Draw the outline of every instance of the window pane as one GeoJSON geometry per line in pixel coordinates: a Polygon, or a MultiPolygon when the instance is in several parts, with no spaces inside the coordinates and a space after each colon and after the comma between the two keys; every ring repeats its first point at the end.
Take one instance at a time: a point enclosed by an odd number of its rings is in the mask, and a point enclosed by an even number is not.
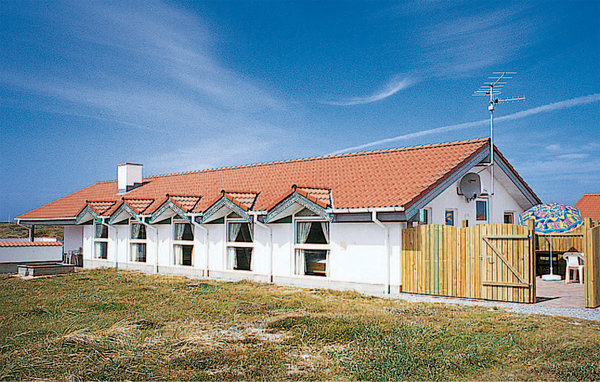
{"type": "Polygon", "coordinates": [[[329,238],[329,227],[327,222],[310,222],[310,228],[307,237],[304,243],[311,244],[328,244],[329,238]]]}
{"type": "Polygon", "coordinates": [[[146,244],[140,243],[134,243],[132,244],[131,245],[131,260],[135,262],[146,262],[146,244]]]}
{"type": "Polygon", "coordinates": [[[480,221],[484,221],[487,220],[487,202],[485,201],[476,201],[476,220],[480,221]]]}
{"type": "Polygon", "coordinates": [[[193,241],[194,237],[192,224],[188,223],[175,223],[174,226],[174,240],[193,241]]]}
{"type": "Polygon", "coordinates": [[[249,223],[242,223],[241,226],[240,230],[235,241],[238,242],[252,242],[252,236],[250,230],[251,230],[250,225],[249,223]]]}
{"type": "Polygon", "coordinates": [[[305,266],[305,275],[323,276],[327,276],[326,264],[327,250],[303,250],[304,254],[305,266]]]}
{"type": "Polygon", "coordinates": [[[454,214],[454,210],[446,210],[445,213],[445,224],[450,226],[454,226],[455,222],[454,214]]]}
{"type": "Polygon", "coordinates": [[[504,215],[504,223],[509,224],[513,224],[514,218],[514,216],[512,212],[505,212],[504,215]]]}
{"type": "Polygon", "coordinates": [[[236,247],[232,248],[234,256],[235,256],[234,261],[233,269],[238,270],[244,270],[251,271],[251,266],[252,248],[240,248],[236,247]]]}
{"type": "Polygon", "coordinates": [[[103,224],[96,224],[95,227],[96,227],[95,232],[95,238],[108,238],[108,226],[107,226],[103,224]]]}
{"type": "Polygon", "coordinates": [[[174,245],[174,261],[175,265],[191,266],[192,262],[193,246],[191,245],[174,245]]]}
{"type": "Polygon", "coordinates": [[[420,209],[419,212],[419,224],[429,224],[430,217],[429,216],[429,210],[427,209],[420,209]]]}
{"type": "Polygon", "coordinates": [[[95,258],[102,259],[107,259],[107,242],[95,242],[95,258]]]}
{"type": "Polygon", "coordinates": [[[131,226],[131,239],[138,239],[142,240],[146,239],[146,229],[145,225],[138,223],[132,223],[131,226]]]}

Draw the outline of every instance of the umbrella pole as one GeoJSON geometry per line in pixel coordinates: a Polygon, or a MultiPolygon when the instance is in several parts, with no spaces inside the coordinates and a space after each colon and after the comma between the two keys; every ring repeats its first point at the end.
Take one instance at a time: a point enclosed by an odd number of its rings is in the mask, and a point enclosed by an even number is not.
{"type": "Polygon", "coordinates": [[[550,273],[546,275],[543,275],[542,278],[543,280],[554,281],[558,281],[561,279],[559,275],[554,275],[553,272],[553,266],[552,245],[552,241],[547,238],[545,238],[548,242],[550,250],[550,273]]]}

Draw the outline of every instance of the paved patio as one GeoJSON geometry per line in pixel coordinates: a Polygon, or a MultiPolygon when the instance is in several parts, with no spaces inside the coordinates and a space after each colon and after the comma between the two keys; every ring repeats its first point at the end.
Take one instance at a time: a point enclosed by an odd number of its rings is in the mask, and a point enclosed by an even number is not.
{"type": "Polygon", "coordinates": [[[583,308],[585,305],[584,288],[582,284],[570,282],[569,284],[565,284],[564,280],[556,281],[546,281],[541,279],[541,277],[536,277],[537,301],[536,305],[548,307],[569,308],[583,308]]]}

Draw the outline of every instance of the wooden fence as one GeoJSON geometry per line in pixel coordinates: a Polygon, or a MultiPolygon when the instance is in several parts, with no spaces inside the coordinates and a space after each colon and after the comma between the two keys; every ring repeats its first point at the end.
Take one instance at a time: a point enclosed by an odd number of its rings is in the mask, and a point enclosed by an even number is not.
{"type": "Polygon", "coordinates": [[[535,235],[532,222],[529,227],[507,224],[488,224],[469,227],[458,227],[439,225],[422,225],[405,229],[402,234],[402,292],[517,302],[535,302],[535,235]]]}
{"type": "Polygon", "coordinates": [[[600,226],[592,227],[591,221],[587,220],[585,225],[584,246],[585,257],[584,278],[585,300],[585,304],[587,308],[595,308],[600,306],[600,226]]]}

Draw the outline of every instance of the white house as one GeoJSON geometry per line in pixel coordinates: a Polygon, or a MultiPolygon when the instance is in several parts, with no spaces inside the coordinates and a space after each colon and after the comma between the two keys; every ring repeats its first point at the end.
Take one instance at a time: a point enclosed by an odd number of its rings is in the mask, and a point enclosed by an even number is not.
{"type": "Polygon", "coordinates": [[[284,161],[166,175],[142,177],[142,165],[127,163],[118,166],[118,181],[100,182],[17,217],[18,223],[27,225],[59,224],[65,227],[64,250],[83,248],[85,268],[112,267],[160,273],[233,280],[247,279],[282,284],[379,292],[395,291],[401,284],[401,231],[410,224],[431,223],[460,225],[465,219],[470,225],[491,222],[513,222],[517,214],[541,202],[499,151],[495,150],[495,177],[492,185],[489,168],[490,144],[488,138],[466,141],[284,161]]]}

